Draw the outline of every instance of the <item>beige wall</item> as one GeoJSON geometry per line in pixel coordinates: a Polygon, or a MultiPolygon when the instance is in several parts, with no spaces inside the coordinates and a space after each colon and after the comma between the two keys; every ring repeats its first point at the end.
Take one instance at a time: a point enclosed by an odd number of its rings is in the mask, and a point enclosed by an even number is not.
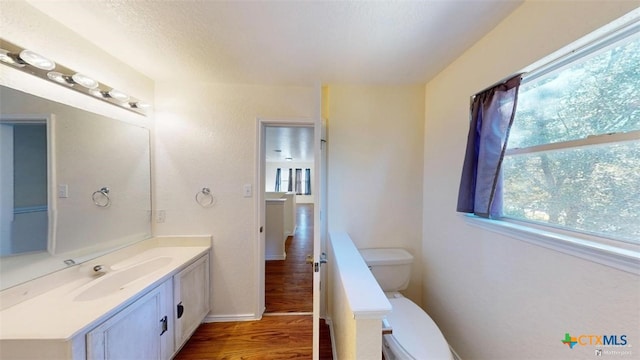
{"type": "Polygon", "coordinates": [[[627,334],[635,356],[640,342],[639,322],[640,284],[638,276],[530,244],[470,225],[455,211],[458,187],[468,128],[468,108],[470,95],[513,73],[518,71],[638,6],[638,1],[616,2],[612,1],[574,2],[529,1],[519,8],[426,86],[423,243],[424,306],[443,331],[450,343],[463,359],[555,359],[588,358],[594,355],[594,347],[581,346],[571,350],[560,342],[567,331],[572,334],[627,334]]]}
{"type": "Polygon", "coordinates": [[[261,315],[257,266],[256,237],[258,226],[255,216],[255,193],[259,187],[255,184],[256,172],[256,118],[279,119],[311,119],[316,105],[314,88],[239,85],[158,83],[156,88],[155,161],[155,209],[166,210],[166,222],[155,225],[155,235],[202,234],[213,234],[213,250],[211,267],[212,301],[211,319],[241,318],[254,318],[261,315]],[[203,208],[195,202],[194,195],[204,187],[209,187],[218,201],[212,208],[203,208]],[[243,198],[243,184],[253,184],[254,197],[243,198]]]}
{"type": "Polygon", "coordinates": [[[421,300],[420,260],[421,246],[422,182],[424,98],[424,86],[334,86],[330,85],[325,93],[326,115],[328,119],[327,132],[328,148],[328,226],[331,231],[346,231],[358,248],[377,247],[403,247],[409,250],[416,258],[412,280],[406,294],[419,304],[421,300]]]}

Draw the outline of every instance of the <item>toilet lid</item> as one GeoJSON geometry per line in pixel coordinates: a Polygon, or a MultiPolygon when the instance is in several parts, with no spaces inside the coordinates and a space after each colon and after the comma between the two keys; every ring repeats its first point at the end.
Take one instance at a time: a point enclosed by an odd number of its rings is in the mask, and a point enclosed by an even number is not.
{"type": "Polygon", "coordinates": [[[415,359],[451,359],[451,353],[447,343],[441,332],[433,320],[419,307],[407,298],[401,297],[388,299],[392,306],[392,312],[386,316],[392,328],[392,335],[396,340],[404,349],[408,353],[415,359]]]}

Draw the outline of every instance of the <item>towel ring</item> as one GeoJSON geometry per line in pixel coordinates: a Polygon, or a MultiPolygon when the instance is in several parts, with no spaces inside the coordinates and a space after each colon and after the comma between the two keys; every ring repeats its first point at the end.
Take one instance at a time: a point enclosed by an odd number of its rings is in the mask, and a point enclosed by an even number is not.
{"type": "Polygon", "coordinates": [[[205,186],[202,190],[196,193],[195,198],[196,202],[201,206],[206,208],[211,207],[215,205],[216,201],[215,197],[211,193],[210,189],[206,187],[205,186]]]}
{"type": "Polygon", "coordinates": [[[109,207],[111,203],[111,201],[109,195],[108,195],[110,191],[108,187],[104,187],[99,190],[93,192],[92,197],[93,202],[96,206],[101,207],[109,207]]]}

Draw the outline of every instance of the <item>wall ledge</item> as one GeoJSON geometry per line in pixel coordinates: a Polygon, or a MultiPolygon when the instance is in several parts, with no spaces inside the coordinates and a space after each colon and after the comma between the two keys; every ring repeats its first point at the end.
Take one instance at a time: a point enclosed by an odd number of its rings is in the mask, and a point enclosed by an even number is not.
{"type": "Polygon", "coordinates": [[[339,270],[339,275],[342,280],[347,298],[355,319],[383,319],[392,309],[390,303],[347,233],[341,232],[331,232],[330,237],[334,252],[335,259],[329,259],[329,261],[335,261],[335,265],[339,270]]]}

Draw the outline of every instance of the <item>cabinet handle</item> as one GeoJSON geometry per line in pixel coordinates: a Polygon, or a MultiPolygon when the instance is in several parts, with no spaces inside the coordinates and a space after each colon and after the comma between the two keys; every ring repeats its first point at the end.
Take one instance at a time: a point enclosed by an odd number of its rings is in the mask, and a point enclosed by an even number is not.
{"type": "Polygon", "coordinates": [[[162,331],[160,335],[161,336],[166,332],[168,331],[168,320],[167,316],[164,316],[160,321],[162,325],[162,331]]]}
{"type": "Polygon", "coordinates": [[[184,312],[184,305],[183,307],[182,302],[181,302],[177,304],[177,317],[179,320],[182,316],[184,312]]]}

